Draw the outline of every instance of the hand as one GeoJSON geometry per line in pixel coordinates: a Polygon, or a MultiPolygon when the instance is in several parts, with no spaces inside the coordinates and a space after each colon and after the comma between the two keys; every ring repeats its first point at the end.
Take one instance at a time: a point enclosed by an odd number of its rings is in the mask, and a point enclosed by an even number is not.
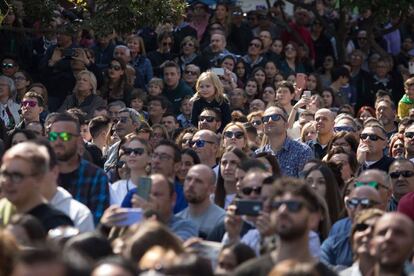
{"type": "Polygon", "coordinates": [[[73,54],[72,59],[80,61],[86,65],[87,66],[91,65],[90,64],[90,61],[87,56],[85,50],[81,48],[78,48],[74,49],[74,56],[73,54]]]}
{"type": "Polygon", "coordinates": [[[274,232],[270,222],[270,214],[262,211],[256,221],[256,227],[260,233],[262,237],[264,237],[272,235],[274,232]]]}
{"type": "Polygon", "coordinates": [[[63,53],[61,48],[56,47],[53,52],[52,55],[52,56],[49,61],[49,66],[53,66],[59,61],[63,58],[63,53]]]}
{"type": "Polygon", "coordinates": [[[303,96],[302,96],[300,100],[294,105],[294,109],[298,110],[297,109],[310,104],[311,100],[309,97],[303,96]]]}
{"type": "Polygon", "coordinates": [[[239,240],[242,226],[242,220],[241,216],[235,214],[237,206],[233,205],[229,205],[227,210],[226,212],[226,216],[224,222],[226,231],[231,242],[232,241],[239,240]]]}
{"type": "Polygon", "coordinates": [[[131,201],[133,209],[134,208],[142,208],[144,210],[153,209],[151,203],[143,198],[135,194],[134,194],[131,201]]]}
{"type": "Polygon", "coordinates": [[[127,219],[127,210],[120,207],[116,205],[112,205],[105,210],[104,213],[101,218],[100,223],[106,226],[111,227],[119,225],[120,223],[126,219],[127,219]]]}
{"type": "Polygon", "coordinates": [[[369,149],[367,144],[361,142],[358,147],[357,152],[357,159],[359,164],[363,164],[366,160],[366,156],[369,149]]]}

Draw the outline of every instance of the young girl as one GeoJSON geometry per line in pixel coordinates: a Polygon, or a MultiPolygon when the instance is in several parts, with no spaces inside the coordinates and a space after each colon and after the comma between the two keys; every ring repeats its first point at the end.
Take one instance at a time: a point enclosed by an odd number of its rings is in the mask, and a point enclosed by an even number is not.
{"type": "Polygon", "coordinates": [[[248,78],[245,88],[245,90],[247,94],[248,98],[248,102],[250,102],[255,99],[259,97],[259,85],[255,78],[250,78],[249,80],[248,78]]]}
{"type": "Polygon", "coordinates": [[[228,101],[224,96],[224,89],[222,84],[220,80],[216,74],[210,71],[208,71],[201,74],[197,81],[196,86],[196,93],[192,99],[193,103],[193,107],[191,117],[191,121],[193,125],[198,125],[198,118],[204,108],[208,107],[213,108],[219,109],[221,111],[222,119],[220,131],[231,121],[231,116],[230,107],[228,101]]]}

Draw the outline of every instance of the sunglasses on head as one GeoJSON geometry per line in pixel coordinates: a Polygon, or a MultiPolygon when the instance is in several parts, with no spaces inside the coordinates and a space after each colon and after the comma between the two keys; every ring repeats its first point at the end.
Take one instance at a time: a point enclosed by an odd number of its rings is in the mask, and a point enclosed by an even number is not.
{"type": "Polygon", "coordinates": [[[25,100],[21,102],[21,104],[23,107],[27,107],[27,106],[31,107],[35,107],[37,104],[37,102],[32,100],[25,100]]]}
{"type": "Polygon", "coordinates": [[[348,199],[346,202],[347,207],[351,209],[354,209],[360,206],[365,209],[370,208],[371,208],[374,206],[379,204],[378,202],[371,200],[367,198],[351,198],[353,199],[348,199]]]}
{"type": "Polygon", "coordinates": [[[241,189],[241,192],[245,195],[250,195],[254,192],[259,195],[261,194],[262,187],[245,187],[241,189]]]}
{"type": "Polygon", "coordinates": [[[362,140],[366,140],[368,137],[370,141],[386,140],[378,135],[371,133],[364,133],[360,134],[360,136],[361,141],[362,140]]]}
{"type": "Polygon", "coordinates": [[[141,156],[145,151],[145,149],[143,148],[130,148],[124,147],[126,148],[123,148],[124,153],[127,155],[132,155],[130,154],[134,153],[134,155],[138,155],[141,156]]]}
{"type": "Polygon", "coordinates": [[[2,66],[2,68],[7,69],[13,68],[14,66],[14,64],[12,63],[3,63],[2,66]]]}
{"type": "Polygon", "coordinates": [[[215,117],[213,116],[199,116],[199,120],[200,122],[205,121],[209,122],[210,123],[214,121],[215,121],[215,117]]]}
{"type": "Polygon", "coordinates": [[[412,171],[395,171],[397,172],[393,172],[389,173],[390,177],[394,179],[396,179],[400,177],[401,176],[403,176],[405,178],[413,177],[414,176],[414,172],[412,171]]]}
{"type": "Polygon", "coordinates": [[[109,69],[113,69],[113,70],[117,71],[121,70],[121,66],[119,65],[112,65],[112,63],[109,67],[109,69]]]}
{"type": "Polygon", "coordinates": [[[339,127],[334,127],[334,132],[339,132],[343,131],[348,132],[355,132],[355,129],[353,127],[347,126],[337,126],[339,127]]]}
{"type": "Polygon", "coordinates": [[[274,210],[279,210],[281,206],[285,205],[288,211],[293,213],[297,213],[298,212],[304,207],[304,203],[299,201],[290,200],[287,200],[283,201],[275,201],[271,203],[271,208],[274,210]]]}
{"type": "Polygon", "coordinates": [[[79,135],[68,133],[70,132],[49,132],[48,137],[48,138],[50,142],[54,142],[57,141],[58,138],[63,141],[66,142],[70,141],[73,138],[71,137],[75,137],[79,136],[79,135]]]}
{"type": "Polygon", "coordinates": [[[406,138],[412,139],[414,136],[414,132],[405,132],[404,135],[406,138]]]}
{"type": "Polygon", "coordinates": [[[270,120],[270,119],[275,122],[280,120],[282,118],[284,121],[285,119],[282,115],[278,114],[273,114],[271,115],[267,115],[262,117],[262,122],[265,123],[269,122],[270,120]]]}
{"type": "Polygon", "coordinates": [[[224,137],[228,138],[232,138],[235,137],[236,139],[240,139],[244,137],[244,133],[240,131],[233,132],[231,131],[226,131],[223,133],[224,137]]]}
{"type": "Polygon", "coordinates": [[[193,141],[189,142],[191,147],[195,147],[194,146],[198,148],[201,148],[205,146],[207,144],[205,143],[214,144],[214,143],[209,141],[203,140],[200,139],[200,140],[193,141]]]}

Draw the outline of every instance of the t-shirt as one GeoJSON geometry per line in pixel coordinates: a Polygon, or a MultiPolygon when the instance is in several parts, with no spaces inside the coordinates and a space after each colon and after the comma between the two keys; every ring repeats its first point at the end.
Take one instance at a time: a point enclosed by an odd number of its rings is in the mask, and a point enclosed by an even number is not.
{"type": "MultiPolygon", "coordinates": [[[[254,276],[267,276],[276,264],[274,262],[269,253],[265,255],[258,258],[250,260],[244,263],[240,266],[234,271],[233,275],[238,276],[245,276],[249,275],[254,276]]],[[[319,262],[316,265],[316,269],[320,276],[331,276],[338,275],[332,271],[325,265],[319,262]]]]}
{"type": "Polygon", "coordinates": [[[190,212],[189,207],[188,207],[176,215],[182,218],[187,219],[193,222],[197,226],[200,237],[205,238],[209,235],[213,228],[219,224],[224,221],[225,213],[224,209],[221,208],[215,204],[212,203],[204,213],[198,216],[193,216],[190,212]]]}
{"type": "Polygon", "coordinates": [[[52,207],[48,204],[43,203],[35,207],[26,213],[33,216],[37,218],[41,223],[46,231],[56,228],[60,226],[64,226],[67,225],[72,226],[74,225],[71,219],[66,215],[62,212],[52,207]]]}

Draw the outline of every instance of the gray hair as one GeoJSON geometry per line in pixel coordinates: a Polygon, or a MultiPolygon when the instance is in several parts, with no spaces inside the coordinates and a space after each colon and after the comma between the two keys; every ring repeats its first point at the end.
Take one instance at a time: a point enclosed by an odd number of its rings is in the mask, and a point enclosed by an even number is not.
{"type": "Polygon", "coordinates": [[[113,57],[115,57],[115,53],[116,49],[124,49],[129,57],[130,56],[131,56],[130,50],[127,46],[123,45],[118,45],[114,48],[113,57]]]}
{"type": "Polygon", "coordinates": [[[384,178],[384,185],[391,189],[392,185],[392,181],[390,176],[387,172],[377,169],[371,169],[360,172],[362,173],[358,176],[360,177],[366,175],[370,175],[368,174],[374,173],[378,174],[383,180],[384,178]]]}
{"type": "MultiPolygon", "coordinates": [[[[89,79],[89,81],[92,87],[92,94],[96,94],[97,88],[97,81],[96,77],[93,72],[86,70],[81,70],[77,75],[77,79],[82,75],[87,75],[89,79]]],[[[77,90],[77,82],[74,88],[74,92],[78,91],[77,90]]]]}
{"type": "Polygon", "coordinates": [[[121,100],[117,100],[115,101],[114,101],[108,104],[108,110],[113,106],[118,106],[123,109],[126,108],[126,104],[122,101],[121,100]]]}
{"type": "Polygon", "coordinates": [[[0,75],[0,80],[4,80],[6,81],[9,88],[9,98],[13,98],[11,99],[15,100],[17,95],[17,90],[15,85],[13,79],[9,78],[9,77],[2,75],[1,77],[0,75]]]}
{"type": "Polygon", "coordinates": [[[139,113],[139,112],[132,108],[128,108],[128,107],[120,110],[119,113],[121,113],[128,112],[131,119],[134,124],[136,124],[140,125],[141,122],[140,117],[141,117],[139,113]]]}

